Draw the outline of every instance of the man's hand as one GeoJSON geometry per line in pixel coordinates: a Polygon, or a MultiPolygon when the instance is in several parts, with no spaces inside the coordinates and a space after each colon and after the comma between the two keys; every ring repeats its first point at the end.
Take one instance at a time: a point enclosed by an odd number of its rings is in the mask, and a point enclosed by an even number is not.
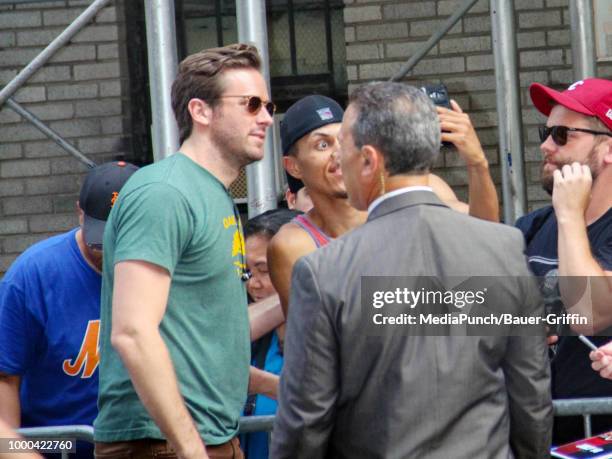
{"type": "Polygon", "coordinates": [[[553,175],[554,179],[552,202],[558,221],[579,218],[584,218],[584,214],[589,202],[592,183],[592,178],[589,166],[575,162],[571,165],[564,165],[562,170],[555,170],[553,175]]]}
{"type": "Polygon", "coordinates": [[[437,111],[442,131],[441,137],[442,141],[451,142],[467,165],[469,198],[468,207],[463,203],[457,202],[461,205],[450,204],[445,200],[447,204],[459,211],[468,212],[471,216],[495,222],[499,222],[499,203],[496,189],[490,174],[488,162],[469,116],[464,113],[456,101],[450,100],[452,110],[437,106],[437,111]]]}
{"type": "Polygon", "coordinates": [[[595,371],[599,372],[600,376],[607,379],[612,379],[612,341],[602,346],[596,351],[592,351],[589,355],[592,361],[592,367],[595,371]]]}
{"type": "Polygon", "coordinates": [[[279,376],[261,369],[251,366],[249,372],[249,381],[248,394],[260,394],[276,400],[278,395],[279,376]]]}
{"type": "Polygon", "coordinates": [[[436,106],[442,131],[441,141],[453,143],[458,152],[466,163],[468,167],[488,164],[486,157],[469,116],[463,112],[457,101],[451,100],[451,104],[452,110],[442,107],[436,106]]]}

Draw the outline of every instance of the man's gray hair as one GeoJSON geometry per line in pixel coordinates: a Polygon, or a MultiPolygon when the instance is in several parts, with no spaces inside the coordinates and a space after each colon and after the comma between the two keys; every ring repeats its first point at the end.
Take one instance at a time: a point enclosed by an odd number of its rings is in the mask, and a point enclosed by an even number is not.
{"type": "Polygon", "coordinates": [[[435,162],[440,148],[440,126],[435,106],[426,94],[415,87],[400,83],[390,82],[375,82],[362,85],[352,92],[349,102],[357,111],[357,117],[352,129],[353,140],[357,148],[367,145],[371,145],[379,149],[384,155],[386,169],[390,175],[415,173],[420,174],[428,172],[435,162]]]}

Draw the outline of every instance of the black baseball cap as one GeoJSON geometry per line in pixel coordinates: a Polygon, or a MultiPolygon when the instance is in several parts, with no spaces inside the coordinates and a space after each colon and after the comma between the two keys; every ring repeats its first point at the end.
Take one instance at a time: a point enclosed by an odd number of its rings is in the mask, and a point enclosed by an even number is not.
{"type": "Polygon", "coordinates": [[[122,161],[116,161],[103,164],[91,169],[84,181],[80,191],[79,204],[84,213],[83,235],[87,246],[101,247],[105,225],[111,210],[118,196],[120,190],[134,172],[139,169],[135,165],[122,161]]]}
{"type": "MultiPolygon", "coordinates": [[[[285,114],[283,119],[280,124],[280,132],[283,155],[287,155],[292,146],[302,137],[317,128],[334,123],[341,123],[344,112],[340,105],[335,101],[328,97],[320,95],[310,95],[299,100],[290,107],[285,114]]],[[[286,173],[288,185],[291,192],[296,193],[304,186],[302,181],[286,173]]]]}
{"type": "Polygon", "coordinates": [[[302,137],[313,130],[325,125],[335,123],[341,123],[344,114],[343,110],[337,102],[328,97],[320,95],[310,95],[299,100],[290,107],[285,114],[280,124],[280,132],[283,155],[287,155],[292,146],[302,137]]]}

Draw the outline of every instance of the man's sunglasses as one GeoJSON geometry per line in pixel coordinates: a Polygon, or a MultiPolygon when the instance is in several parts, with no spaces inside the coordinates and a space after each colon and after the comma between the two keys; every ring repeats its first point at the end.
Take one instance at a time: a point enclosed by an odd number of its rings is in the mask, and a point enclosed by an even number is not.
{"type": "Polygon", "coordinates": [[[566,144],[568,139],[568,132],[572,131],[577,132],[582,132],[589,133],[595,135],[604,135],[612,137],[612,133],[579,128],[572,128],[564,126],[554,126],[550,127],[546,126],[540,126],[539,129],[539,136],[541,142],[545,142],[548,137],[552,135],[552,139],[557,146],[562,146],[566,144]]]}
{"type": "Polygon", "coordinates": [[[273,116],[276,110],[276,107],[274,103],[270,101],[263,101],[260,97],[256,96],[238,95],[224,95],[219,98],[241,98],[246,100],[246,106],[247,110],[250,114],[257,115],[263,106],[266,110],[270,116],[273,116]]]}

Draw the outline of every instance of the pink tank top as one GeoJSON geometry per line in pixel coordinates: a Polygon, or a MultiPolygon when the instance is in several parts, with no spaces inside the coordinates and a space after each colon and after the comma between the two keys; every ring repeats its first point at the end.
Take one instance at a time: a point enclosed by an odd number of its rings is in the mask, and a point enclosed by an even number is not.
{"type": "Polygon", "coordinates": [[[330,242],[331,238],[326,234],[319,228],[304,214],[296,216],[292,221],[303,229],[311,236],[315,243],[318,248],[323,246],[330,242]]]}

